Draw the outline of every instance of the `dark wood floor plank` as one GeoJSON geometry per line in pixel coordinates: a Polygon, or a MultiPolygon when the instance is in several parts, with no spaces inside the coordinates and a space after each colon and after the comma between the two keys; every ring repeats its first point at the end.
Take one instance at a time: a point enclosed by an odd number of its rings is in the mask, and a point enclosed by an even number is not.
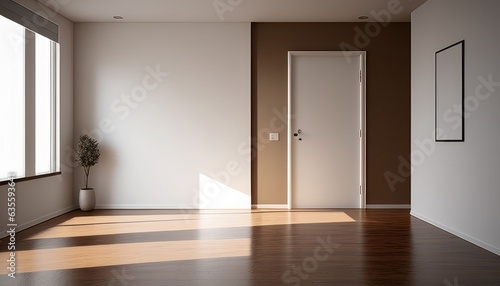
{"type": "MultiPolygon", "coordinates": [[[[6,267],[0,267],[0,285],[204,285],[436,285],[453,286],[500,285],[500,257],[426,223],[410,216],[408,210],[305,210],[288,212],[279,210],[229,211],[119,210],[98,210],[88,213],[77,211],[66,214],[16,234],[18,274],[16,280],[6,277],[6,267]]],[[[7,239],[2,239],[0,249],[0,264],[8,258],[7,239]]]]}

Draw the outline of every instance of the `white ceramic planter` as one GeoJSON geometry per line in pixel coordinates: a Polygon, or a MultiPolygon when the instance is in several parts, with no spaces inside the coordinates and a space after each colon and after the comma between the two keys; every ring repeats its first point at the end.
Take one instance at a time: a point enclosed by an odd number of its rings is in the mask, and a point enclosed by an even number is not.
{"type": "Polygon", "coordinates": [[[79,195],[79,205],[81,210],[84,211],[90,211],[94,210],[95,206],[95,192],[93,188],[88,188],[90,189],[81,189],[79,195]]]}

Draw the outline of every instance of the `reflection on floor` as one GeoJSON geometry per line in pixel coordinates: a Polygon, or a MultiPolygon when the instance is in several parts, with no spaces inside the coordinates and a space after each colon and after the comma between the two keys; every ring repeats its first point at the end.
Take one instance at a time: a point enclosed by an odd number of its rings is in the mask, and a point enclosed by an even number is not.
{"type": "MultiPolygon", "coordinates": [[[[72,212],[17,234],[16,239],[16,279],[8,278],[8,267],[0,267],[0,285],[251,285],[477,285],[500,285],[500,257],[486,251],[410,216],[407,210],[256,210],[190,211],[158,210],[97,210],[90,213],[72,212]]],[[[7,240],[2,239],[0,259],[7,266],[8,259],[7,240]]]]}

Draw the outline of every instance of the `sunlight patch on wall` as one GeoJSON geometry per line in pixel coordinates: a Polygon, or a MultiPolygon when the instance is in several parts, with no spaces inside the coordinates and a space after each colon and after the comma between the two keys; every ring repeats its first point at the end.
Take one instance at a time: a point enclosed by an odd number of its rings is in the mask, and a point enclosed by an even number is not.
{"type": "Polygon", "coordinates": [[[243,193],[205,175],[201,174],[199,176],[199,209],[251,209],[251,199],[250,195],[243,193]]]}

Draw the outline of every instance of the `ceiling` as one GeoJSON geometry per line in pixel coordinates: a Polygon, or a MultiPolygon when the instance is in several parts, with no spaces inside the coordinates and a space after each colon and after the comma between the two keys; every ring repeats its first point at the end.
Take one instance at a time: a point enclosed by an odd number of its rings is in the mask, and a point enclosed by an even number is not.
{"type": "Polygon", "coordinates": [[[427,0],[55,0],[38,0],[74,22],[114,22],[118,21],[125,22],[337,22],[378,21],[373,15],[379,13],[390,15],[392,22],[409,22],[411,18],[410,13],[427,0]],[[370,18],[362,21],[357,18],[363,14],[370,18]],[[114,20],[113,16],[123,16],[123,20],[114,20]],[[387,5],[395,5],[390,10],[387,5]]]}

